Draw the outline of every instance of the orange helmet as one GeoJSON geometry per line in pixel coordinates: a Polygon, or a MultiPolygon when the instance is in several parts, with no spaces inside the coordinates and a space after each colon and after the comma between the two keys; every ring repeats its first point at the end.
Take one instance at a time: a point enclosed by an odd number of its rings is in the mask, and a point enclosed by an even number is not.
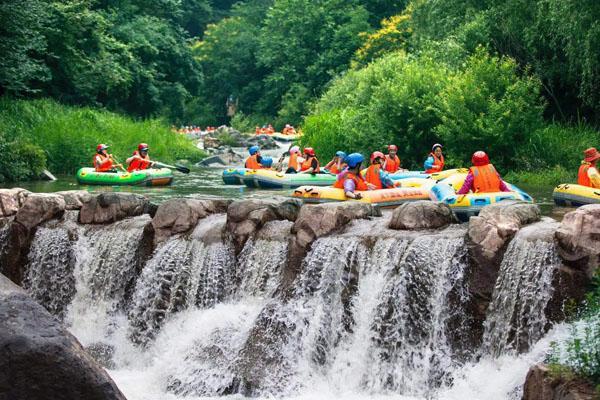
{"type": "Polygon", "coordinates": [[[370,157],[370,162],[372,163],[378,158],[384,159],[385,157],[383,153],[378,151],[376,151],[372,153],[370,157]]]}
{"type": "Polygon", "coordinates": [[[472,164],[475,166],[482,166],[486,165],[490,163],[488,155],[485,152],[481,151],[476,151],[472,156],[472,164]]]}
{"type": "Polygon", "coordinates": [[[308,147],[304,149],[304,154],[306,154],[310,156],[315,156],[315,152],[313,148],[312,147],[308,147]]]}

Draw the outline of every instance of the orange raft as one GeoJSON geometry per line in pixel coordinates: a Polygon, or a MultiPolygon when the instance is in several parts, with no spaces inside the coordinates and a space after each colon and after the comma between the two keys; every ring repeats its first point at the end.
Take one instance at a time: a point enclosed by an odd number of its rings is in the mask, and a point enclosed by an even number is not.
{"type": "Polygon", "coordinates": [[[410,179],[402,180],[403,187],[365,191],[358,191],[363,197],[359,200],[348,199],[345,195],[343,189],[328,187],[302,186],[294,190],[292,197],[297,198],[307,203],[321,203],[351,200],[365,203],[374,204],[384,207],[395,207],[404,203],[413,201],[430,199],[430,189],[436,182],[429,179],[410,179]]]}

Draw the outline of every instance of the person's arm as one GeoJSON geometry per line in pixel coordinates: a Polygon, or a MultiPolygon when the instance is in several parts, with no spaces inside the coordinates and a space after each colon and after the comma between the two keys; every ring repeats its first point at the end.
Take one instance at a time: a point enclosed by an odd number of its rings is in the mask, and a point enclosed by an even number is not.
{"type": "Polygon", "coordinates": [[[134,155],[126,159],[126,163],[129,164],[131,164],[132,161],[136,159],[141,160],[141,157],[139,155],[135,154],[134,155]]]}
{"type": "Polygon", "coordinates": [[[382,183],[384,188],[400,187],[400,181],[394,182],[390,177],[388,173],[380,169],[379,172],[380,179],[382,183]]]}
{"type": "Polygon", "coordinates": [[[331,161],[326,164],[324,168],[328,170],[332,167],[331,166],[335,164],[335,159],[332,159],[331,161]]]}
{"type": "Polygon", "coordinates": [[[462,186],[457,193],[457,194],[462,195],[467,194],[471,191],[473,184],[474,180],[473,173],[469,172],[462,186]]]}
{"type": "Polygon", "coordinates": [[[347,197],[353,199],[361,199],[362,195],[359,193],[355,193],[356,186],[354,180],[352,179],[345,179],[344,184],[344,192],[346,196],[347,197]]]}
{"type": "Polygon", "coordinates": [[[500,191],[505,192],[510,192],[512,191],[504,181],[500,177],[500,191]]]}
{"type": "Polygon", "coordinates": [[[593,188],[600,188],[600,173],[596,167],[590,167],[588,170],[588,176],[591,182],[593,188]]]}

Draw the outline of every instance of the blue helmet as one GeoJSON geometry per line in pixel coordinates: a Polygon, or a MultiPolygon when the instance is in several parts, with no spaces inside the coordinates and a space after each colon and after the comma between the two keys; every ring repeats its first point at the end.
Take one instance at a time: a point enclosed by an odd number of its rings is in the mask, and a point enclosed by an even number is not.
{"type": "Polygon", "coordinates": [[[270,157],[262,157],[260,164],[264,167],[269,168],[271,167],[273,163],[273,159],[270,157]]]}
{"type": "Polygon", "coordinates": [[[250,155],[254,155],[260,151],[260,147],[256,145],[249,147],[249,153],[250,155]]]}
{"type": "Polygon", "coordinates": [[[346,158],[346,153],[342,151],[338,151],[335,153],[336,157],[338,157],[342,159],[346,158]]]}
{"type": "Polygon", "coordinates": [[[364,161],[364,157],[362,154],[358,153],[353,153],[346,156],[344,161],[347,163],[350,168],[354,168],[358,165],[364,161]]]}

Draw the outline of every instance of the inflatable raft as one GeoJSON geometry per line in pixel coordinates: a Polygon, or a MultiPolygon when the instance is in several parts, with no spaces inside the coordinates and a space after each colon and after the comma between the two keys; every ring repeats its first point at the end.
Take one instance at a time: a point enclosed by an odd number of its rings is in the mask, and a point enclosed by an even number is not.
{"type": "MultiPolygon", "coordinates": [[[[437,181],[444,179],[457,173],[466,173],[469,171],[463,168],[453,169],[446,170],[436,173],[428,174],[423,171],[407,171],[394,173],[389,175],[392,180],[398,180],[410,178],[430,178],[437,181]]],[[[363,173],[363,176],[366,172],[366,168],[362,173],[363,173]]]]}
{"type": "Polygon", "coordinates": [[[284,134],[279,132],[275,132],[275,133],[271,135],[273,139],[284,142],[291,142],[299,139],[301,135],[295,134],[284,134]]]}
{"type": "MultiPolygon", "coordinates": [[[[421,200],[430,200],[430,188],[436,183],[430,179],[414,178],[407,178],[402,187],[359,192],[363,197],[359,200],[352,200],[366,203],[375,204],[384,207],[395,207],[407,202],[421,200]]],[[[343,201],[350,200],[345,195],[343,189],[327,187],[303,186],[296,189],[292,194],[292,198],[297,198],[307,203],[322,203],[343,201]]]]}
{"type": "Polygon", "coordinates": [[[585,186],[574,184],[560,184],[553,190],[553,198],[556,205],[563,206],[571,206],[576,207],[588,204],[600,204],[600,189],[597,189],[585,186]]]}
{"type": "Polygon", "coordinates": [[[242,180],[245,185],[249,187],[254,187],[268,189],[276,189],[295,188],[306,185],[319,186],[330,186],[334,184],[337,176],[329,174],[287,174],[267,169],[260,169],[258,170],[246,170],[242,180]]]}
{"type": "Polygon", "coordinates": [[[243,178],[247,170],[246,168],[233,168],[231,169],[227,169],[223,171],[222,176],[223,182],[228,185],[243,185],[243,178]]]}
{"type": "Polygon", "coordinates": [[[525,192],[513,185],[506,183],[512,191],[508,192],[476,193],[470,193],[462,196],[456,193],[461,187],[467,175],[466,173],[457,173],[435,184],[431,189],[431,200],[444,202],[449,205],[459,220],[466,222],[472,216],[476,216],[484,206],[506,200],[519,200],[527,202],[533,202],[533,199],[525,192]]]}
{"type": "Polygon", "coordinates": [[[81,168],[77,173],[77,179],[80,184],[91,185],[100,185],[119,186],[123,185],[136,186],[163,186],[171,184],[173,179],[173,173],[169,168],[151,169],[136,171],[130,173],[124,172],[96,172],[94,168],[81,168]]]}

